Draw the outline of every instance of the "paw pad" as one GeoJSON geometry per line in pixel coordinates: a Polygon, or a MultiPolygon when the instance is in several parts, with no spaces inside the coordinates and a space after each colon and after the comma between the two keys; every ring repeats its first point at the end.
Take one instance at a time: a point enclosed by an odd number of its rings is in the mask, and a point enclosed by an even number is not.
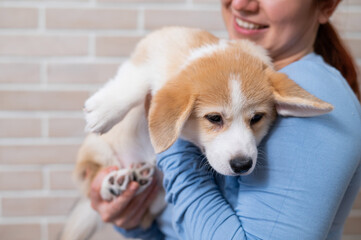
{"type": "Polygon", "coordinates": [[[154,172],[154,165],[147,163],[140,163],[128,169],[119,169],[121,170],[111,172],[104,178],[100,192],[101,196],[104,200],[109,200],[109,201],[118,196],[127,189],[128,184],[132,181],[138,182],[140,186],[137,192],[137,194],[142,192],[149,186],[152,181],[154,172]]]}
{"type": "Polygon", "coordinates": [[[140,186],[137,193],[139,193],[143,191],[149,186],[152,181],[154,172],[154,166],[148,163],[142,163],[135,165],[132,169],[133,177],[133,181],[137,181],[138,182],[140,186]]]}

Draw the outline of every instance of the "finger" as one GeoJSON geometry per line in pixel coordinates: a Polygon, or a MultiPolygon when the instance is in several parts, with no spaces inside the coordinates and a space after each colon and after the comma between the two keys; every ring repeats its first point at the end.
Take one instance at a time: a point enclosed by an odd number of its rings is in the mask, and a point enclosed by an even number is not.
{"type": "MultiPolygon", "coordinates": [[[[135,197],[129,204],[124,211],[117,215],[115,219],[113,220],[119,225],[117,226],[121,226],[130,220],[134,216],[136,212],[140,210],[142,213],[142,206],[140,206],[140,203],[144,203],[145,200],[148,195],[150,190],[151,190],[151,187],[149,187],[143,192],[135,197]]],[[[145,206],[143,206],[144,209],[148,208],[145,206]]]]}
{"type": "Polygon", "coordinates": [[[143,193],[136,197],[134,201],[132,201],[129,205],[133,210],[133,214],[129,214],[129,215],[134,216],[138,211],[135,210],[138,209],[147,209],[151,204],[154,199],[154,198],[158,193],[159,188],[158,187],[153,181],[152,183],[143,193]]]}
{"type": "Polygon", "coordinates": [[[145,200],[145,202],[140,202],[142,206],[138,206],[139,211],[136,211],[132,217],[125,223],[123,228],[126,229],[130,229],[136,227],[140,225],[144,217],[152,203],[158,194],[159,190],[159,187],[155,185],[155,187],[151,190],[149,194],[145,200]]]}
{"type": "Polygon", "coordinates": [[[153,181],[152,184],[142,193],[135,197],[133,201],[131,201],[125,210],[119,215],[113,221],[117,226],[130,228],[130,227],[139,225],[142,218],[146,211],[149,207],[155,196],[157,195],[158,189],[157,185],[153,181]],[[154,196],[151,195],[154,194],[154,196]]]}
{"type": "Polygon", "coordinates": [[[139,188],[139,184],[136,182],[131,182],[126,190],[119,196],[112,201],[110,202],[102,202],[98,207],[98,211],[102,217],[103,221],[107,222],[111,222],[118,216],[127,208],[129,204],[135,197],[136,192],[139,188]]]}
{"type": "Polygon", "coordinates": [[[149,207],[150,205],[153,201],[157,194],[157,191],[155,191],[151,193],[151,196],[149,196],[143,206],[140,206],[137,211],[134,212],[134,215],[128,215],[127,218],[123,218],[119,219],[121,221],[116,221],[115,224],[118,225],[116,224],[120,225],[121,223],[122,228],[126,229],[126,230],[134,228],[140,226],[145,216],[145,215],[149,213],[149,207]]]}
{"type": "Polygon", "coordinates": [[[91,184],[91,188],[94,190],[99,192],[100,189],[102,184],[103,180],[110,172],[118,170],[118,167],[116,166],[111,166],[106,168],[105,168],[99,171],[93,180],[91,184]]]}
{"type": "Polygon", "coordinates": [[[98,206],[103,200],[100,195],[100,190],[102,186],[102,183],[106,175],[110,174],[109,173],[118,169],[119,168],[115,166],[111,166],[103,169],[97,173],[97,174],[91,183],[90,192],[90,198],[92,207],[96,210],[98,209],[98,206]]]}
{"type": "Polygon", "coordinates": [[[115,207],[115,208],[120,210],[132,200],[135,198],[136,193],[140,186],[139,187],[139,183],[132,181],[128,186],[126,190],[119,196],[113,200],[110,204],[111,205],[115,207]]]}

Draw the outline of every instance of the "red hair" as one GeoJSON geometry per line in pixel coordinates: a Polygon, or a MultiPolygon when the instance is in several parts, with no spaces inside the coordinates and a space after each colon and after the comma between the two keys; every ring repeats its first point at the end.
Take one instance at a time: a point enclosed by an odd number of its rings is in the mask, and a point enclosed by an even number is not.
{"type": "Polygon", "coordinates": [[[319,27],[316,39],[314,45],[314,49],[317,54],[321,55],[326,62],[337,69],[347,81],[350,86],[357,97],[360,101],[360,91],[358,82],[357,77],[357,69],[354,60],[336,31],[330,22],[325,23],[327,24],[321,24],[319,27]]]}

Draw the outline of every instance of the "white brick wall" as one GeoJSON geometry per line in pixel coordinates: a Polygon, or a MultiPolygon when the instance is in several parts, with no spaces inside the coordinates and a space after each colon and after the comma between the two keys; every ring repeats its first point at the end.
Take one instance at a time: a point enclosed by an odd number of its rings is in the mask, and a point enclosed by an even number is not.
{"type": "MultiPolygon", "coordinates": [[[[205,28],[220,36],[227,36],[220,13],[219,0],[25,0],[0,0],[0,239],[30,239],[55,240],[68,212],[78,195],[70,178],[77,149],[84,137],[83,130],[84,124],[81,110],[85,99],[114,73],[117,67],[129,54],[138,40],[148,32],[165,25],[181,25],[205,28]]],[[[361,0],[345,0],[335,17],[343,37],[347,40],[361,67],[361,0]]],[[[361,239],[361,197],[359,197],[347,223],[345,239],[361,239]]],[[[108,239],[112,239],[116,236],[110,228],[104,231],[108,239]]],[[[101,239],[98,234],[94,239],[101,239]]]]}

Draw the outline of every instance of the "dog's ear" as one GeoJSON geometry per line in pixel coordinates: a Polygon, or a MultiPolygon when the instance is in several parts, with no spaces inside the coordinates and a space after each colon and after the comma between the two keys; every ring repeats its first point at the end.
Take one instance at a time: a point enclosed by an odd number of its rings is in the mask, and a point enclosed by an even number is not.
{"type": "Polygon", "coordinates": [[[289,78],[285,74],[276,72],[268,68],[266,72],[270,80],[272,86],[276,105],[276,109],[279,115],[285,116],[306,117],[316,116],[320,115],[325,114],[333,110],[333,106],[330,104],[314,96],[302,88],[289,78]]]}
{"type": "Polygon", "coordinates": [[[151,141],[156,153],[162,152],[169,148],[176,140],[180,134],[184,124],[189,117],[192,111],[195,99],[192,93],[192,89],[190,85],[184,82],[181,82],[179,78],[174,81],[170,81],[156,93],[151,102],[148,119],[149,125],[149,129],[151,141]]]}

